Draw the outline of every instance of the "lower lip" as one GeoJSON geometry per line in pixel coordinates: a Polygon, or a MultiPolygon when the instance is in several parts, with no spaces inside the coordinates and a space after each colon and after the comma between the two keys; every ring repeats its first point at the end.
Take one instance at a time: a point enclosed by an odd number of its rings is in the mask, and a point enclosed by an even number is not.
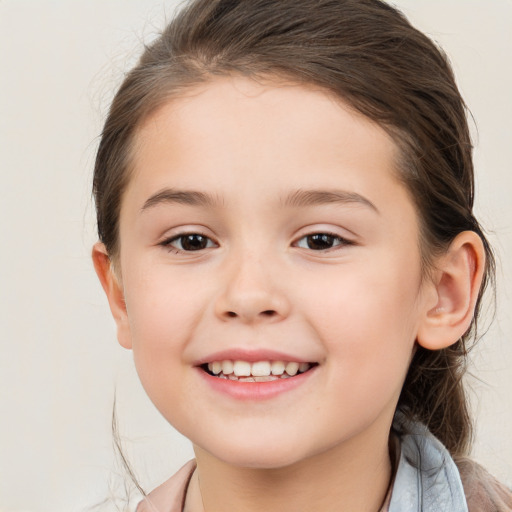
{"type": "Polygon", "coordinates": [[[210,375],[201,368],[197,368],[205,382],[215,391],[229,396],[238,400],[256,401],[261,400],[267,400],[297,388],[306,382],[315,372],[318,367],[316,366],[305,372],[289,378],[282,378],[275,380],[264,382],[247,382],[224,379],[210,375]]]}

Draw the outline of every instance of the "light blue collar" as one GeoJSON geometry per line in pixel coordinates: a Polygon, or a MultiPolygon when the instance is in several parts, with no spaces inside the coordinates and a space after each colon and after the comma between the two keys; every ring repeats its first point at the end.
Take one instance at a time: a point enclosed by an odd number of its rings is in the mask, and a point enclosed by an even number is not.
{"type": "Polygon", "coordinates": [[[401,451],[388,512],[468,512],[464,491],[458,469],[446,448],[428,430],[424,425],[408,421],[399,410],[395,416],[393,428],[399,434],[401,451]]]}

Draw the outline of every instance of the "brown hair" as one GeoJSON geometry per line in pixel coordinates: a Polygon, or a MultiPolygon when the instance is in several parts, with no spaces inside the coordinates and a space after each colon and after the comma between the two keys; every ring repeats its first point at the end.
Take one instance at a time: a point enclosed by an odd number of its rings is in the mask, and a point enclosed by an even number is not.
{"type": "Polygon", "coordinates": [[[186,5],[155,42],[146,48],[137,66],[127,75],[114,100],[105,124],[96,160],[93,188],[96,202],[99,236],[114,260],[119,251],[118,222],[123,192],[130,178],[130,161],[137,129],[148,116],[170,98],[192,86],[219,76],[234,74],[255,77],[288,79],[296,83],[313,84],[334,94],[388,131],[400,150],[398,173],[414,200],[420,217],[422,253],[425,273],[431,268],[433,256],[445,250],[457,234],[466,230],[475,231],[482,238],[487,256],[485,274],[472,326],[463,338],[447,349],[431,351],[419,347],[413,359],[398,404],[409,417],[423,421],[454,455],[468,453],[471,437],[471,423],[462,382],[465,367],[468,342],[474,334],[483,291],[494,275],[494,258],[490,247],[473,213],[474,180],[471,143],[465,108],[446,56],[429,38],[414,28],[400,12],[380,0],[194,0],[186,5]]]}

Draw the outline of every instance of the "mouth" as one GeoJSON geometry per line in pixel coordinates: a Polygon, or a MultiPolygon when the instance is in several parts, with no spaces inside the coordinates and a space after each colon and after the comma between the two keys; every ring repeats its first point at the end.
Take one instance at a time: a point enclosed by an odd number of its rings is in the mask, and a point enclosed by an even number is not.
{"type": "Polygon", "coordinates": [[[201,369],[211,376],[221,379],[242,382],[268,382],[292,378],[305,373],[319,364],[315,362],[274,361],[265,360],[252,362],[241,360],[223,360],[210,362],[200,365],[201,369]]]}

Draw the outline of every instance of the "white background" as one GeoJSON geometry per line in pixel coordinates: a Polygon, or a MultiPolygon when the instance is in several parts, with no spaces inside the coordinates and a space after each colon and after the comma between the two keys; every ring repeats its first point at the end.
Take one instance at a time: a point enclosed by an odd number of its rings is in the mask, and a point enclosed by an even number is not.
{"type": "MultiPolygon", "coordinates": [[[[148,0],[0,0],[0,491],[0,512],[57,512],[82,511],[108,497],[119,480],[111,442],[110,423],[115,387],[117,391],[121,432],[143,487],[151,488],[171,474],[192,455],[188,442],[167,426],[143,394],[135,376],[130,354],[117,346],[113,323],[90,261],[90,248],[96,238],[90,188],[93,160],[104,113],[123,72],[133,64],[140,51],[142,41],[151,40],[171,15],[177,2],[148,0]]],[[[500,258],[497,319],[474,355],[473,369],[479,380],[473,380],[478,428],[475,457],[505,482],[512,483],[512,256],[512,39],[512,0],[403,0],[396,2],[415,23],[443,46],[452,59],[459,84],[476,120],[475,140],[478,181],[477,211],[491,235],[500,258]]],[[[101,510],[115,510],[111,504],[101,510]]]]}

